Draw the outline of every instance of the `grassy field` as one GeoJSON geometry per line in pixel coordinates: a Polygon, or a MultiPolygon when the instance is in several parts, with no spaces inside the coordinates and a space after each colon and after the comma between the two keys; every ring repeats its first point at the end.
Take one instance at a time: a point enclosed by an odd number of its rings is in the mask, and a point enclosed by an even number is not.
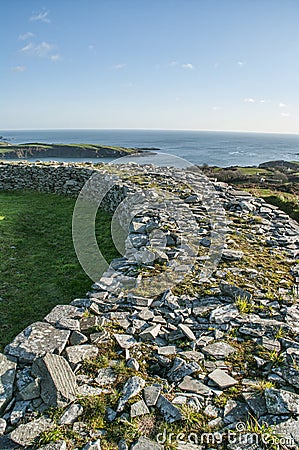
{"type": "MultiPolygon", "coordinates": [[[[0,192],[0,271],[1,275],[0,294],[0,351],[4,350],[3,346],[12,340],[14,336],[27,326],[35,321],[40,320],[57,304],[69,303],[73,299],[85,295],[92,283],[79,264],[73,247],[71,231],[74,199],[57,195],[23,191],[21,192],[0,192]]],[[[96,232],[100,248],[106,259],[110,261],[118,255],[111,238],[110,229],[110,216],[103,211],[99,211],[97,218],[96,232]]]]}

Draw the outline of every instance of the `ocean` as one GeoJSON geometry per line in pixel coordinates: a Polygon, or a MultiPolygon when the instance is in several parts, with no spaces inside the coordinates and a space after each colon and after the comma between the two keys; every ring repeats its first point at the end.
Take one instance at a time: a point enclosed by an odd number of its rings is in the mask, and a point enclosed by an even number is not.
{"type": "MultiPolygon", "coordinates": [[[[167,165],[170,159],[169,154],[183,158],[191,163],[200,165],[205,164],[223,167],[235,165],[248,166],[257,165],[268,160],[299,160],[299,135],[291,134],[278,134],[230,132],[191,131],[140,130],[28,130],[0,131],[1,139],[16,144],[30,142],[61,143],[90,143],[128,147],[153,147],[161,149],[155,155],[148,157],[130,158],[140,164],[149,162],[159,165],[167,165]]],[[[89,160],[87,161],[112,161],[108,158],[89,160]]],[[[64,161],[86,161],[78,158],[72,159],[68,158],[64,161]]],[[[55,160],[62,160],[55,157],[55,160]]]]}

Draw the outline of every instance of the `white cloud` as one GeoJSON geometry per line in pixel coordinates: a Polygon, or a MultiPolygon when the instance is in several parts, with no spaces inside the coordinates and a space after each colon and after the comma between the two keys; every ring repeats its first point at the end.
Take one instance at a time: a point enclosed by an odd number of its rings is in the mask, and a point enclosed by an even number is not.
{"type": "Polygon", "coordinates": [[[243,102],[244,101],[246,103],[254,103],[257,101],[255,99],[251,98],[244,98],[243,102]]]}
{"type": "Polygon", "coordinates": [[[170,62],[169,65],[170,67],[174,67],[178,65],[178,62],[175,60],[174,60],[170,62]]]}
{"type": "Polygon", "coordinates": [[[24,54],[29,56],[42,58],[46,58],[54,62],[56,62],[62,59],[61,55],[57,54],[59,53],[54,53],[55,47],[54,45],[44,41],[40,42],[41,43],[30,42],[20,49],[20,51],[24,54]]]}
{"type": "Polygon", "coordinates": [[[290,117],[290,113],[286,112],[282,112],[280,115],[283,117],[290,117]]]}
{"type": "Polygon", "coordinates": [[[246,63],[245,61],[238,61],[237,64],[238,66],[242,67],[247,64],[246,63]]]}
{"type": "Polygon", "coordinates": [[[215,111],[218,111],[222,109],[222,107],[218,106],[214,106],[211,108],[215,111]]]}
{"type": "Polygon", "coordinates": [[[49,11],[44,11],[37,13],[33,13],[31,17],[30,16],[30,21],[35,21],[47,23],[50,23],[50,20],[48,16],[49,15],[49,11]]]}
{"type": "Polygon", "coordinates": [[[62,59],[60,55],[58,54],[52,54],[54,55],[50,55],[49,59],[54,62],[59,61],[62,59]]]}
{"type": "Polygon", "coordinates": [[[26,32],[26,33],[19,35],[19,40],[27,40],[34,37],[35,35],[31,32],[26,32]]]}
{"type": "Polygon", "coordinates": [[[122,63],[118,64],[117,64],[113,66],[114,69],[119,70],[120,70],[126,67],[126,64],[122,63]]]}
{"type": "Polygon", "coordinates": [[[27,69],[25,68],[27,67],[19,65],[14,67],[13,66],[12,71],[17,72],[23,72],[27,69]]]}
{"type": "Polygon", "coordinates": [[[284,108],[288,106],[284,103],[280,102],[279,105],[280,108],[284,108]]]}
{"type": "Polygon", "coordinates": [[[186,64],[182,64],[181,67],[185,69],[190,69],[190,70],[194,69],[194,68],[193,64],[189,63],[184,63],[186,64]]]}

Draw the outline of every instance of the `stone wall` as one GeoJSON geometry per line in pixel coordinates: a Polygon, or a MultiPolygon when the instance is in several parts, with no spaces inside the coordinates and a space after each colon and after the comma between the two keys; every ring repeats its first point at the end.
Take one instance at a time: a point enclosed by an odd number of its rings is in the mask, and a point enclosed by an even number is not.
{"type": "MultiPolygon", "coordinates": [[[[70,305],[58,305],[41,321],[33,324],[19,334],[0,357],[0,449],[24,449],[37,448],[41,433],[58,441],[41,449],[48,450],[85,449],[163,450],[163,445],[155,441],[152,423],[161,423],[160,438],[169,428],[169,423],[177,422],[178,432],[189,433],[187,415],[201,432],[217,431],[225,437],[228,429],[235,430],[234,442],[224,448],[235,450],[239,438],[244,448],[250,448],[244,439],[249,432],[249,445],[252,437],[246,421],[252,421],[255,429],[263,430],[265,422],[271,426],[271,439],[278,445],[283,436],[283,448],[292,449],[299,447],[299,312],[298,299],[292,288],[299,279],[299,226],[279,209],[249,195],[218,182],[213,185],[218,197],[218,204],[207,180],[201,179],[200,173],[152,166],[92,167],[58,164],[1,163],[0,168],[0,189],[35,189],[40,191],[76,195],[90,176],[95,173],[115,181],[110,197],[106,197],[106,207],[112,211],[131,193],[139,193],[135,200],[145,207],[131,220],[125,256],[113,261],[108,271],[93,285],[85,298],[70,300],[70,305]],[[195,222],[199,225],[195,235],[201,245],[191,274],[186,283],[155,294],[154,276],[148,277],[150,270],[164,272],[166,267],[176,267],[178,279],[183,265],[175,266],[175,258],[180,254],[185,262],[190,255],[182,230],[193,233],[195,222]],[[225,228],[226,239],[219,263],[207,281],[201,279],[201,272],[207,261],[217,257],[208,247],[220,248],[212,244],[219,227],[225,228]],[[180,199],[175,205],[179,213],[175,218],[169,216],[173,199],[163,198],[164,209],[155,209],[155,194],[149,206],[144,191],[150,186],[162,189],[180,199]],[[102,415],[101,430],[92,426],[88,416],[93,414],[92,405],[86,408],[88,396],[95,402],[106,399],[96,413],[102,415]],[[125,289],[135,281],[139,286],[143,278],[149,281],[149,290],[137,295],[125,289]],[[132,419],[139,431],[132,435],[126,431],[132,424],[132,419]],[[49,407],[60,408],[54,418],[48,411],[49,407]],[[221,207],[226,211],[226,221],[221,215],[221,207]],[[155,245],[149,243],[155,230],[155,245]]],[[[178,448],[187,450],[192,447],[189,440],[178,448]]]]}

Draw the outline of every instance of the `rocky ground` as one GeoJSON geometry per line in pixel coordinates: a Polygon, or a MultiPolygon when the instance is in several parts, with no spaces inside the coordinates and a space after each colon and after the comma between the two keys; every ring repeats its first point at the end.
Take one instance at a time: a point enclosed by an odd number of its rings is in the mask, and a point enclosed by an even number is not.
{"type": "Polygon", "coordinates": [[[40,322],[33,324],[17,336],[0,357],[0,449],[127,449],[140,450],[216,448],[238,449],[299,448],[299,316],[298,297],[299,265],[297,261],[299,250],[298,225],[277,208],[223,183],[214,183],[213,187],[226,214],[214,228],[209,219],[209,209],[203,188],[196,190],[193,183],[200,175],[193,171],[180,171],[181,184],[177,180],[178,170],[130,165],[126,167],[103,169],[106,173],[117,170],[117,175],[142,190],[149,187],[175,193],[187,208],[198,225],[196,233],[200,246],[192,270],[183,281],[158,293],[156,285],[151,292],[151,280],[173,267],[180,273],[173,261],[181,254],[181,263],[190,256],[181,232],[186,225],[187,217],[180,224],[161,211],[145,209],[132,219],[124,257],[113,261],[109,269],[84,298],[72,300],[69,305],[57,306],[40,322]],[[218,241],[226,237],[220,261],[210,251],[214,229],[218,227],[218,241]],[[212,258],[218,263],[210,278],[202,278],[202,272],[212,258]],[[160,230],[163,238],[153,251],[150,237],[153,230],[160,230]],[[152,260],[144,257],[153,254],[152,260]]]}

